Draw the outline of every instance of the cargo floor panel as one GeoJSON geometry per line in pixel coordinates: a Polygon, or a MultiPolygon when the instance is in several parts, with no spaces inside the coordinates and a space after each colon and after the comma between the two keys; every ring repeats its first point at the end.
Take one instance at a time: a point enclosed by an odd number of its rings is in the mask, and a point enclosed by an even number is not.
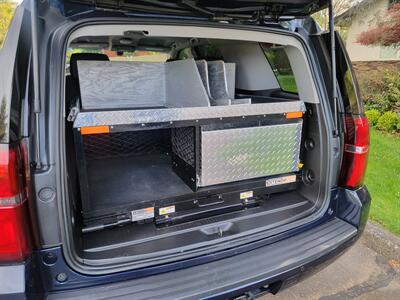
{"type": "Polygon", "coordinates": [[[124,157],[119,157],[88,161],[88,179],[90,196],[90,213],[105,210],[110,211],[122,206],[154,201],[159,199],[168,198],[193,192],[180,178],[172,169],[171,162],[171,158],[164,153],[159,155],[138,156],[124,157]]]}
{"type": "Polygon", "coordinates": [[[282,220],[289,221],[294,221],[304,217],[312,212],[314,204],[296,192],[289,192],[273,195],[260,206],[240,211],[215,216],[181,224],[159,228],[154,223],[142,224],[132,224],[96,232],[84,233],[83,240],[84,258],[88,260],[113,258],[127,259],[131,256],[135,256],[135,259],[144,259],[148,256],[154,256],[155,251],[165,254],[171,254],[197,247],[203,243],[216,241],[220,242],[233,235],[239,236],[251,232],[255,233],[268,229],[272,229],[279,225],[282,220]]]}

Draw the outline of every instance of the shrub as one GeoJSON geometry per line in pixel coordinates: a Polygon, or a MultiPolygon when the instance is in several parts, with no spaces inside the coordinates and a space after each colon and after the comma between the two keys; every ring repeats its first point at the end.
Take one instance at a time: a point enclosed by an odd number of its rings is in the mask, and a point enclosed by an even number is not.
{"type": "Polygon", "coordinates": [[[366,115],[370,124],[370,125],[375,126],[377,125],[378,121],[381,116],[381,113],[376,109],[373,109],[366,111],[366,115]]]}
{"type": "Polygon", "coordinates": [[[378,129],[383,130],[388,132],[395,131],[397,130],[399,121],[399,117],[398,117],[397,113],[393,112],[385,112],[379,119],[377,125],[378,129]]]}
{"type": "Polygon", "coordinates": [[[399,113],[400,113],[400,71],[396,70],[387,70],[384,72],[379,71],[375,72],[366,72],[358,75],[361,90],[364,102],[367,109],[376,109],[381,112],[393,111],[399,113]]]}

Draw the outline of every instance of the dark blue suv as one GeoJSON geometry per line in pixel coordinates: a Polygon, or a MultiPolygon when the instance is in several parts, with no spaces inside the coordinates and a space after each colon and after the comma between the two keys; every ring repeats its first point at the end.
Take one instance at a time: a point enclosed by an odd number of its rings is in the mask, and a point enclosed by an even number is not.
{"type": "Polygon", "coordinates": [[[360,237],[368,218],[370,196],[363,182],[368,159],[369,129],[353,70],[340,36],[333,32],[332,2],[325,0],[123,0],[25,0],[17,9],[0,55],[0,298],[93,299],[252,299],[267,293],[276,293],[322,267],[342,253],[360,237]],[[322,32],[310,15],[327,7],[330,12],[330,32],[322,32]]]}

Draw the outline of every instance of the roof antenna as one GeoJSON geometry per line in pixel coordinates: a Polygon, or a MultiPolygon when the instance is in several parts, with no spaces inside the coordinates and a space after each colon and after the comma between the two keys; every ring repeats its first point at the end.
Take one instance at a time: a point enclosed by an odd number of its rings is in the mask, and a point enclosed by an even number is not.
{"type": "Polygon", "coordinates": [[[41,162],[40,147],[40,129],[39,116],[41,111],[41,107],[39,82],[39,73],[38,50],[38,41],[37,34],[38,22],[37,5],[36,0],[31,0],[30,4],[31,8],[32,47],[32,65],[33,77],[34,101],[35,125],[35,168],[40,170],[42,166],[41,162]]]}
{"type": "Polygon", "coordinates": [[[331,53],[331,57],[332,87],[332,96],[334,107],[334,120],[335,124],[334,135],[337,136],[338,134],[338,101],[337,82],[337,78],[336,73],[337,75],[336,64],[336,45],[335,36],[334,21],[334,17],[333,0],[329,0],[329,8],[328,6],[329,14],[329,24],[331,53]]]}

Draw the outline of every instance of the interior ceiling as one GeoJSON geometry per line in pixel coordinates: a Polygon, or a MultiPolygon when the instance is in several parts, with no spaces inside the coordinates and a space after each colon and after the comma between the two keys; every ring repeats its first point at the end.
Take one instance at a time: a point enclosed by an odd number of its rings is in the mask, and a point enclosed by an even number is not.
{"type": "Polygon", "coordinates": [[[69,46],[73,48],[85,48],[125,50],[134,50],[140,48],[153,48],[157,50],[167,52],[174,48],[184,48],[193,45],[208,43],[208,40],[203,40],[187,38],[150,37],[147,37],[143,35],[128,33],[122,36],[86,36],[75,39],[69,46]]]}

